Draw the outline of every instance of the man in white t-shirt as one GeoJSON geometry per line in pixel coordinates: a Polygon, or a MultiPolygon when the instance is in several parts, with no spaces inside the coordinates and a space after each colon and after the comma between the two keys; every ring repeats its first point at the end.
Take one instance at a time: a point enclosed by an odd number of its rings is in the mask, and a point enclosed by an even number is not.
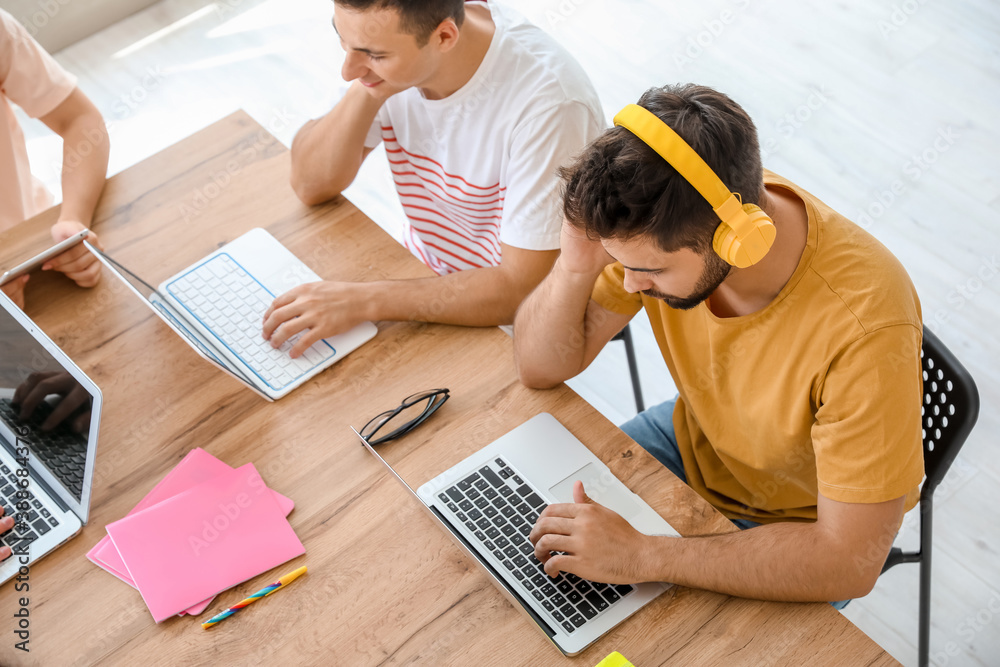
{"type": "Polygon", "coordinates": [[[592,84],[575,60],[543,31],[495,3],[434,0],[416,3],[393,0],[334,0],[334,26],[347,53],[342,76],[353,84],[328,115],[305,124],[292,144],[292,187],[303,201],[314,206],[338,196],[354,179],[365,157],[383,141],[406,219],[402,239],[409,250],[438,274],[438,278],[360,283],[326,281],[300,286],[277,298],[265,315],[264,334],[276,348],[293,335],[308,329],[290,352],[294,358],[320,338],[335,334],[366,320],[415,320],[474,326],[510,324],[521,301],[546,275],[558,254],[562,215],[557,170],[604,129],[603,113],[592,84]]]}
{"type": "MultiPolygon", "coordinates": [[[[10,103],[18,104],[30,117],[38,118],[64,140],[62,178],[63,202],[58,219],[51,229],[53,240],[60,241],[89,226],[105,182],[109,151],[108,135],[101,114],[76,84],[76,78],[61,67],[8,12],[0,10],[0,232],[52,206],[52,196],[30,171],[24,136],[10,103]]],[[[42,269],[60,271],[83,287],[95,286],[100,277],[100,264],[81,244],[44,264],[42,269]]],[[[3,286],[2,290],[22,308],[24,287],[30,277],[24,276],[3,286]]],[[[90,242],[97,243],[96,235],[91,234],[90,242]]]]}

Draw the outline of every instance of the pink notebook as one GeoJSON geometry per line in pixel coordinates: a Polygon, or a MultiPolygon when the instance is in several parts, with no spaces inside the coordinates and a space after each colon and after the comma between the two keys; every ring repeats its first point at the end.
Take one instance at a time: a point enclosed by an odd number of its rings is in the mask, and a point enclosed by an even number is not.
{"type": "MultiPolygon", "coordinates": [[[[154,505],[181,492],[233,470],[230,466],[200,448],[194,448],[129,512],[129,516],[154,505]]],[[[136,587],[128,573],[122,560],[109,537],[105,535],[87,554],[88,559],[134,588],[136,587]]],[[[294,501],[276,492],[272,491],[283,513],[287,516],[294,507],[294,501]]],[[[211,603],[212,597],[185,611],[197,616],[211,603]]]]}
{"type": "Polygon", "coordinates": [[[158,623],[218,593],[259,575],[305,552],[302,544],[252,464],[246,465],[108,525],[106,530],[154,618],[158,623]]]}

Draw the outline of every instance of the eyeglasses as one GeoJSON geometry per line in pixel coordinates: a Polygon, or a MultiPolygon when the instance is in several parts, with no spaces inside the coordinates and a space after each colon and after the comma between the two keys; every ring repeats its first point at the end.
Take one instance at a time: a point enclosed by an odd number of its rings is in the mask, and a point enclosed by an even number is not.
{"type": "Polygon", "coordinates": [[[409,396],[395,409],[381,413],[368,422],[360,431],[360,435],[370,445],[374,446],[405,435],[425,421],[447,401],[450,396],[447,388],[425,391],[409,396]],[[389,424],[396,427],[387,433],[376,438],[373,436],[389,424]]]}

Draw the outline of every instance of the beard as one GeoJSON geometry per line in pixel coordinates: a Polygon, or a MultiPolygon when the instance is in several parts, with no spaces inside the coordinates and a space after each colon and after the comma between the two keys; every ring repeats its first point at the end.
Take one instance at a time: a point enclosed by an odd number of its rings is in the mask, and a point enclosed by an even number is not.
{"type": "Polygon", "coordinates": [[[713,250],[705,254],[705,268],[694,288],[692,294],[686,297],[679,297],[662,293],[652,289],[641,291],[644,295],[664,301],[671,308],[681,310],[690,310],[706,300],[722,283],[728,276],[732,267],[718,256],[713,250]]]}

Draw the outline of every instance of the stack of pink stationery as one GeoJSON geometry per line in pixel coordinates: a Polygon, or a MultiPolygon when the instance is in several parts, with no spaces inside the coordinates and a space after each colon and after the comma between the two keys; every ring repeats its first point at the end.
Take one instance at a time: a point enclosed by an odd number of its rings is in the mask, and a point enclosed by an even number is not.
{"type": "Polygon", "coordinates": [[[173,615],[201,613],[218,593],[254,577],[303,553],[304,547],[285,518],[294,506],[290,499],[267,488],[252,463],[234,469],[199,448],[191,451],[126,517],[107,526],[108,534],[86,555],[90,560],[138,590],[157,623],[173,615]]]}

